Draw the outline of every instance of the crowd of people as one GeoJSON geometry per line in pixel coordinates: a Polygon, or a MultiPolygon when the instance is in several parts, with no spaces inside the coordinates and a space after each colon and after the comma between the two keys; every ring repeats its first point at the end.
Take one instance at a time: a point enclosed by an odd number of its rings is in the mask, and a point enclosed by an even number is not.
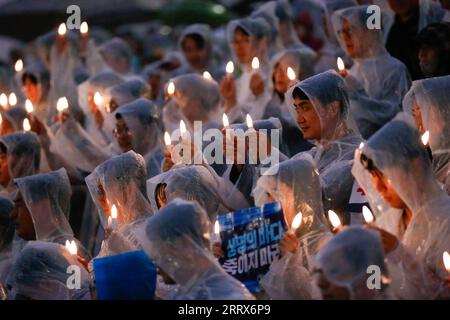
{"type": "MultiPolygon", "coordinates": [[[[169,38],[157,33],[140,44],[166,46],[159,58],[145,65],[135,38],[115,36],[102,37],[86,27],[69,31],[64,23],[22,48],[18,62],[0,65],[0,299],[96,299],[95,260],[142,249],[158,269],[154,299],[450,299],[450,55],[450,1],[416,0],[280,0],[265,2],[248,15],[215,30],[204,24],[183,26],[169,38]],[[215,227],[218,217],[231,212],[279,201],[287,228],[279,244],[279,255],[262,278],[256,294],[222,268],[218,259],[224,255],[215,227]],[[165,136],[184,129],[194,136],[194,122],[201,121],[203,132],[211,128],[223,130],[225,150],[233,149],[232,163],[184,162],[165,136]],[[281,132],[277,146],[268,143],[270,154],[278,154],[278,161],[269,168],[260,157],[252,163],[246,155],[257,152],[244,143],[244,150],[234,147],[235,140],[225,136],[227,128],[252,127],[251,133],[262,140],[269,129],[281,132]],[[80,285],[74,289],[67,284],[69,266],[79,266],[80,285]],[[367,7],[374,4],[380,8],[381,28],[369,28],[367,22],[374,14],[367,7]],[[375,265],[380,271],[380,286],[368,286],[369,269],[375,265]],[[292,227],[299,211],[303,215],[299,228],[292,227]],[[351,200],[356,193],[362,199],[358,204],[351,200]],[[243,153],[244,163],[236,161],[243,153]]],[[[199,147],[190,145],[196,156],[199,147]]]]}

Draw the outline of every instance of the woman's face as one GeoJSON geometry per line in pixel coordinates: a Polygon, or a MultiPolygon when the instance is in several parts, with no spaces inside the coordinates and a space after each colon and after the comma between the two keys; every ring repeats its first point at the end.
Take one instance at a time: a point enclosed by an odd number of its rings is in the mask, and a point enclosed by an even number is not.
{"type": "Polygon", "coordinates": [[[342,28],[339,32],[342,39],[344,43],[347,54],[352,58],[358,57],[360,51],[357,44],[354,40],[354,28],[352,28],[348,20],[347,19],[343,19],[342,24],[342,28]]]}
{"type": "Polygon", "coordinates": [[[287,91],[289,87],[290,81],[287,75],[287,70],[288,66],[281,62],[279,62],[276,66],[274,70],[273,79],[274,77],[274,85],[275,89],[278,93],[283,94],[287,91]]]}
{"type": "Polygon", "coordinates": [[[106,193],[103,187],[99,182],[97,186],[98,196],[98,201],[100,205],[102,208],[103,212],[108,214],[110,211],[110,210],[107,198],[106,193]]]}
{"type": "Polygon", "coordinates": [[[417,127],[420,131],[423,134],[426,130],[424,129],[423,122],[419,106],[416,99],[414,99],[412,111],[412,114],[415,120],[416,125],[417,127]]]}
{"type": "Polygon", "coordinates": [[[29,241],[36,240],[36,236],[33,221],[30,213],[23,200],[19,194],[19,197],[14,201],[15,205],[13,210],[11,213],[11,219],[14,223],[17,235],[23,239],[29,241]]]}
{"type": "Polygon", "coordinates": [[[316,285],[320,288],[322,295],[323,300],[350,300],[350,294],[348,290],[344,287],[340,287],[333,284],[329,281],[321,270],[314,270],[313,272],[316,277],[316,285]]]}
{"type": "Polygon", "coordinates": [[[369,171],[371,176],[372,183],[383,198],[390,206],[396,209],[406,209],[406,205],[400,197],[392,187],[388,179],[377,169],[372,169],[374,170],[369,171]]]}
{"type": "Polygon", "coordinates": [[[252,58],[251,51],[252,46],[251,45],[251,39],[249,35],[247,35],[241,31],[240,30],[236,30],[234,34],[234,38],[232,43],[234,51],[240,63],[250,63],[252,58]]]}
{"type": "Polygon", "coordinates": [[[207,65],[207,56],[208,54],[206,48],[200,48],[195,40],[187,35],[182,43],[182,47],[184,55],[189,64],[194,68],[198,70],[204,70],[207,65]]]}
{"type": "Polygon", "coordinates": [[[310,140],[321,140],[321,123],[320,118],[310,100],[306,100],[295,98],[294,101],[294,106],[296,110],[297,114],[297,123],[303,133],[305,139],[310,140]]]}
{"type": "Polygon", "coordinates": [[[0,185],[4,186],[2,187],[7,187],[11,179],[8,164],[8,158],[6,153],[0,152],[0,185]]]}
{"type": "Polygon", "coordinates": [[[123,118],[118,118],[120,119],[116,119],[116,123],[115,134],[117,142],[122,151],[123,152],[127,152],[133,149],[133,141],[131,132],[127,126],[123,118]]]}
{"type": "Polygon", "coordinates": [[[26,78],[22,86],[22,91],[26,98],[30,100],[35,105],[39,103],[40,99],[41,99],[42,89],[40,84],[35,84],[28,78],[26,78]]]}

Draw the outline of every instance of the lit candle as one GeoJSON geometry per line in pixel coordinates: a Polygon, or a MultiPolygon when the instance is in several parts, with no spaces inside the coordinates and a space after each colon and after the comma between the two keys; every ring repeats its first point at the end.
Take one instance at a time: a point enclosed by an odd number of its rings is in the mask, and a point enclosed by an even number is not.
{"type": "Polygon", "coordinates": [[[226,65],[226,73],[230,75],[233,74],[234,70],[234,63],[232,61],[228,61],[228,63],[226,65]]]}
{"type": "Polygon", "coordinates": [[[0,106],[3,108],[7,108],[8,104],[8,98],[5,93],[2,93],[0,96],[0,106]]]}
{"type": "Polygon", "coordinates": [[[333,228],[337,228],[341,226],[342,225],[340,220],[338,216],[334,211],[330,210],[328,210],[328,217],[333,227],[333,228]]]}
{"type": "Polygon", "coordinates": [[[62,97],[58,99],[57,104],[57,111],[62,112],[67,109],[68,109],[68,101],[66,97],[62,97]]]}
{"type": "Polygon", "coordinates": [[[103,98],[101,94],[99,92],[95,92],[93,99],[94,99],[94,103],[97,107],[102,104],[103,100],[103,98]]]}
{"type": "Polygon", "coordinates": [[[174,95],[175,91],[175,85],[173,81],[170,81],[167,88],[167,92],[169,96],[170,96],[174,95]]]}
{"type": "Polygon", "coordinates": [[[260,66],[260,63],[258,57],[255,57],[252,59],[251,66],[253,70],[258,70],[260,66]]]}
{"type": "Polygon", "coordinates": [[[208,71],[204,71],[203,74],[203,78],[207,79],[208,80],[212,80],[212,76],[211,75],[208,71]]]}
{"type": "Polygon", "coordinates": [[[218,220],[217,219],[214,225],[214,230],[213,241],[216,242],[220,241],[220,224],[218,220]]]}
{"type": "Polygon", "coordinates": [[[294,70],[290,67],[288,67],[287,70],[287,75],[289,79],[289,80],[294,81],[296,79],[296,75],[294,70]]]}
{"type": "Polygon", "coordinates": [[[294,218],[291,224],[290,231],[295,232],[300,226],[302,222],[302,218],[303,218],[302,212],[298,212],[294,218]]]}
{"type": "Polygon", "coordinates": [[[14,67],[15,71],[18,72],[22,71],[24,66],[23,63],[22,59],[18,59],[15,64],[14,67]]]}
{"type": "Polygon", "coordinates": [[[172,142],[171,143],[171,138],[169,133],[166,131],[164,134],[164,141],[166,146],[169,147],[170,147],[172,142]]]}
{"type": "Polygon", "coordinates": [[[180,132],[182,140],[186,139],[185,138],[185,137],[187,130],[185,122],[182,120],[180,120],[180,132]]]}
{"type": "Polygon", "coordinates": [[[117,228],[117,224],[118,212],[117,207],[113,204],[111,208],[111,217],[110,215],[111,221],[111,229],[113,229],[117,228]]]}
{"type": "Polygon", "coordinates": [[[17,103],[17,98],[14,92],[10,94],[8,99],[10,107],[11,106],[15,106],[17,103]]]}
{"type": "Polygon", "coordinates": [[[25,103],[25,107],[27,114],[31,114],[34,110],[34,108],[32,102],[28,99],[26,99],[25,103]]]}
{"type": "Polygon", "coordinates": [[[23,121],[23,130],[27,132],[31,130],[31,126],[28,118],[25,118],[23,121]]]}
{"type": "Polygon", "coordinates": [[[88,32],[88,25],[86,21],[82,22],[82,23],[80,27],[80,33],[84,36],[86,36],[88,32]]]}
{"type": "Polygon", "coordinates": [[[339,71],[342,72],[346,69],[345,66],[344,62],[341,57],[338,57],[337,60],[337,66],[339,71]]]}
{"type": "Polygon", "coordinates": [[[62,37],[64,37],[67,31],[67,29],[65,23],[61,23],[58,28],[58,35],[62,37]]]}
{"type": "Polygon", "coordinates": [[[77,256],[77,246],[74,240],[71,241],[67,240],[66,241],[65,246],[71,255],[77,256]]]}
{"type": "Polygon", "coordinates": [[[246,116],[246,122],[247,126],[249,129],[253,129],[253,122],[251,117],[248,113],[246,116]]]}
{"type": "Polygon", "coordinates": [[[443,262],[445,267],[448,273],[449,272],[450,274],[450,255],[446,250],[443,254],[443,262]]]}
{"type": "Polygon", "coordinates": [[[429,142],[429,131],[427,130],[421,137],[422,142],[424,146],[427,146],[429,142]]]}
{"type": "Polygon", "coordinates": [[[223,113],[223,117],[222,118],[223,122],[223,126],[226,130],[229,126],[229,120],[226,114],[227,113],[223,113]]]}
{"type": "Polygon", "coordinates": [[[359,149],[363,149],[364,147],[364,142],[361,142],[359,146],[359,149]]]}
{"type": "Polygon", "coordinates": [[[367,206],[363,206],[362,211],[365,222],[368,224],[372,223],[374,221],[374,217],[372,212],[371,211],[367,206]]]}

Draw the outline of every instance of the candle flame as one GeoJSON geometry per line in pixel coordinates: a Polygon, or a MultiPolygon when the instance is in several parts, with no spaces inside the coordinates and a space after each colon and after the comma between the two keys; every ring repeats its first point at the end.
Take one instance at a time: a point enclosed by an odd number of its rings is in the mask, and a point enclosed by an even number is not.
{"type": "Polygon", "coordinates": [[[214,225],[214,233],[217,235],[221,234],[220,233],[220,225],[218,220],[217,219],[214,225]]]}
{"type": "Polygon", "coordinates": [[[114,203],[111,208],[111,218],[113,219],[117,219],[118,215],[118,211],[116,206],[114,203]]]}
{"type": "Polygon", "coordinates": [[[289,79],[290,80],[292,81],[296,79],[296,75],[294,70],[292,69],[294,68],[288,67],[287,70],[287,75],[289,79]]]}
{"type": "Polygon", "coordinates": [[[15,64],[14,68],[16,72],[18,72],[22,71],[22,70],[24,66],[22,59],[18,59],[15,64]]]}
{"type": "Polygon", "coordinates": [[[0,126],[2,123],[2,115],[0,113],[0,126]]]}
{"type": "Polygon", "coordinates": [[[299,228],[302,222],[302,218],[303,218],[302,212],[298,212],[294,218],[291,224],[291,230],[295,230],[294,231],[299,228]]]}
{"type": "Polygon", "coordinates": [[[8,99],[5,93],[2,93],[0,96],[0,104],[3,108],[7,106],[8,103],[8,99]]]}
{"type": "Polygon", "coordinates": [[[61,112],[68,108],[68,101],[66,97],[62,97],[58,99],[57,104],[57,109],[60,113],[61,112]]]}
{"type": "Polygon", "coordinates": [[[444,265],[447,271],[450,272],[450,255],[446,250],[443,254],[443,259],[444,265]]]}
{"type": "Polygon", "coordinates": [[[206,80],[211,80],[212,78],[211,74],[207,71],[204,71],[203,74],[203,78],[208,79],[206,80]]]}
{"type": "Polygon", "coordinates": [[[77,255],[77,246],[75,241],[73,239],[72,241],[66,240],[65,245],[66,249],[68,250],[71,255],[77,255]]]}
{"type": "Polygon", "coordinates": [[[82,22],[82,23],[80,27],[80,33],[83,34],[87,34],[88,32],[88,25],[86,21],[82,22]]]}
{"type": "Polygon", "coordinates": [[[23,121],[23,127],[24,131],[28,131],[27,132],[31,130],[31,126],[28,118],[25,118],[23,121]]]}
{"type": "Polygon", "coordinates": [[[94,97],[94,102],[96,106],[97,104],[97,106],[101,104],[103,102],[103,98],[101,94],[99,92],[95,92],[94,97]]]}
{"type": "Polygon", "coordinates": [[[166,146],[170,146],[171,144],[171,139],[170,134],[166,131],[164,134],[164,141],[166,146]]]}
{"type": "Polygon", "coordinates": [[[359,149],[363,149],[364,147],[364,142],[361,142],[359,146],[359,149]]]}
{"type": "Polygon", "coordinates": [[[65,23],[61,23],[58,28],[58,35],[63,36],[66,34],[67,30],[65,23]]]}
{"type": "Polygon", "coordinates": [[[254,57],[252,60],[251,65],[253,70],[255,70],[259,69],[260,65],[260,63],[258,57],[254,57]]]}
{"type": "Polygon", "coordinates": [[[226,128],[229,126],[229,120],[225,112],[223,115],[223,120],[222,118],[223,122],[223,127],[226,128]]]}
{"type": "Polygon", "coordinates": [[[170,81],[167,88],[167,92],[169,95],[173,95],[175,92],[175,85],[173,81],[170,81]]]}
{"type": "Polygon", "coordinates": [[[253,122],[251,116],[248,114],[247,113],[246,119],[246,123],[248,128],[253,128],[253,122]]]}
{"type": "Polygon", "coordinates": [[[428,130],[422,135],[421,139],[424,146],[425,144],[425,146],[428,145],[429,141],[429,136],[430,134],[428,130]]]}
{"type": "Polygon", "coordinates": [[[9,105],[11,106],[15,106],[17,103],[17,98],[15,94],[16,93],[11,93],[9,96],[9,105]]]}
{"type": "Polygon", "coordinates": [[[344,62],[341,57],[338,57],[337,60],[337,66],[339,71],[341,71],[345,70],[345,66],[344,62]]]}
{"type": "Polygon", "coordinates": [[[26,99],[25,104],[25,108],[27,112],[27,113],[31,113],[35,110],[34,109],[32,102],[28,99],[26,99]]]}
{"type": "Polygon", "coordinates": [[[330,210],[328,210],[328,217],[333,227],[336,228],[340,226],[341,226],[341,222],[338,216],[334,211],[330,210]]]}
{"type": "Polygon", "coordinates": [[[367,224],[372,223],[374,221],[374,217],[372,212],[371,211],[367,206],[363,206],[362,211],[364,219],[365,220],[367,224]]]}
{"type": "Polygon", "coordinates": [[[234,71],[234,63],[232,61],[228,61],[228,63],[226,65],[226,73],[228,74],[232,74],[234,71]]]}
{"type": "Polygon", "coordinates": [[[182,120],[180,120],[180,133],[182,134],[186,133],[187,129],[186,128],[185,122],[182,120]]]}

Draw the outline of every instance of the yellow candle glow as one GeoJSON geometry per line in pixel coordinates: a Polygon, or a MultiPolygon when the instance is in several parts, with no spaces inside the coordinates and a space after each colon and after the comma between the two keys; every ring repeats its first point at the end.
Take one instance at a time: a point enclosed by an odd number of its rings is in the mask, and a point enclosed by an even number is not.
{"type": "Polygon", "coordinates": [[[303,218],[302,212],[298,212],[294,218],[291,224],[291,226],[290,230],[293,231],[297,230],[300,226],[302,222],[302,218],[303,218]]]}
{"type": "Polygon", "coordinates": [[[167,88],[167,92],[170,96],[174,94],[175,92],[175,85],[173,81],[170,81],[167,88]]]}
{"type": "Polygon", "coordinates": [[[338,216],[334,211],[330,210],[328,212],[328,217],[333,227],[336,228],[342,225],[340,220],[338,216]]]}
{"type": "Polygon", "coordinates": [[[344,62],[341,57],[338,57],[337,60],[337,66],[339,71],[343,71],[345,70],[345,66],[344,62]]]}
{"type": "Polygon", "coordinates": [[[251,65],[253,70],[255,70],[259,69],[260,65],[260,63],[258,57],[254,57],[252,60],[251,65]]]}
{"type": "Polygon", "coordinates": [[[164,134],[164,141],[166,146],[170,146],[172,142],[171,143],[171,139],[170,134],[166,131],[164,134]]]}
{"type": "Polygon", "coordinates": [[[58,34],[59,36],[63,36],[65,35],[67,31],[67,27],[66,27],[65,23],[61,23],[58,28],[58,34]]]}
{"type": "Polygon", "coordinates": [[[24,66],[22,59],[18,59],[15,64],[14,67],[15,71],[18,72],[22,71],[24,66]]]}
{"type": "Polygon", "coordinates": [[[186,132],[187,131],[185,123],[183,120],[180,120],[180,131],[181,135],[184,135],[186,132]]]}
{"type": "Polygon", "coordinates": [[[290,80],[292,81],[296,79],[296,75],[294,70],[290,67],[288,67],[287,70],[287,75],[289,79],[290,80]]]}
{"type": "Polygon", "coordinates": [[[23,130],[28,132],[29,131],[31,130],[31,126],[28,118],[25,118],[23,121],[23,130]]]}
{"type": "Polygon", "coordinates": [[[57,104],[57,111],[61,112],[67,109],[68,109],[68,101],[66,97],[62,97],[58,99],[57,104]]]}
{"type": "Polygon", "coordinates": [[[26,99],[25,104],[25,108],[27,113],[29,114],[33,112],[34,110],[34,108],[32,102],[28,99],[26,99]]]}
{"type": "Polygon", "coordinates": [[[9,101],[9,105],[11,106],[15,106],[17,103],[17,95],[16,97],[15,93],[11,93],[9,96],[8,101],[9,101]]]}
{"type": "Polygon", "coordinates": [[[450,273],[450,255],[446,250],[443,254],[443,259],[444,265],[447,271],[450,273]]]}
{"type": "Polygon", "coordinates": [[[103,99],[102,95],[98,92],[95,92],[94,97],[94,101],[95,105],[99,106],[101,103],[102,105],[103,99]]]}
{"type": "Polygon", "coordinates": [[[223,122],[223,126],[224,128],[228,128],[229,124],[229,120],[226,114],[227,113],[224,113],[222,118],[223,122]]]}
{"type": "Polygon", "coordinates": [[[426,145],[424,146],[428,145],[429,141],[429,134],[430,134],[428,130],[421,136],[421,138],[423,145],[426,145]]]}
{"type": "Polygon", "coordinates": [[[3,92],[0,96],[0,106],[4,108],[6,108],[8,103],[8,99],[6,94],[4,93],[3,92]]]}
{"type": "Polygon", "coordinates": [[[117,226],[118,211],[116,205],[113,204],[111,208],[111,217],[110,215],[111,221],[111,228],[115,229],[117,226]]]}
{"type": "Polygon", "coordinates": [[[228,74],[232,74],[234,71],[234,63],[232,61],[228,61],[228,63],[226,65],[226,73],[228,74]]]}
{"type": "Polygon", "coordinates": [[[367,206],[363,206],[362,211],[364,219],[365,220],[367,224],[372,223],[374,221],[374,217],[372,212],[371,211],[367,206]]]}
{"type": "Polygon", "coordinates": [[[206,80],[211,80],[212,78],[211,74],[207,71],[204,71],[203,74],[203,78],[208,79],[206,80]]]}
{"type": "Polygon", "coordinates": [[[246,116],[246,121],[247,127],[250,128],[248,129],[253,128],[253,121],[250,115],[248,113],[246,116]]]}
{"type": "Polygon", "coordinates": [[[67,240],[66,241],[65,246],[71,255],[77,255],[77,246],[74,240],[71,241],[67,240]]]}
{"type": "Polygon", "coordinates": [[[220,233],[220,225],[218,220],[217,219],[214,225],[214,233],[217,235],[221,234],[220,233]]]}
{"type": "Polygon", "coordinates": [[[84,35],[88,33],[88,25],[86,21],[82,22],[82,23],[80,27],[80,33],[84,35]]]}

